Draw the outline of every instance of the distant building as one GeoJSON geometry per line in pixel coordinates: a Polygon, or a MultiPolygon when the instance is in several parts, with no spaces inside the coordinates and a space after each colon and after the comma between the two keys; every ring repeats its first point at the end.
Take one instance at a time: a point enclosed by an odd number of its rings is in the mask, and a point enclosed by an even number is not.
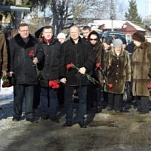
{"type": "Polygon", "coordinates": [[[101,30],[104,31],[112,31],[110,30],[121,31],[125,33],[126,34],[130,34],[131,36],[134,32],[138,31],[142,32],[144,35],[146,32],[146,30],[135,24],[129,21],[125,20],[94,20],[93,23],[91,23],[87,24],[92,27],[96,27],[101,30]]]}

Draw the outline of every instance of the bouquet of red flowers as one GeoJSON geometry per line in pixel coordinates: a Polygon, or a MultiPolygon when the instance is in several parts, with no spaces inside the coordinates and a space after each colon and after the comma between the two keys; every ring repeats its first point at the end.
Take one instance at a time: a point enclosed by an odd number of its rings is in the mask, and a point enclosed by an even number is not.
{"type": "Polygon", "coordinates": [[[11,87],[12,85],[10,82],[9,78],[7,76],[3,76],[2,79],[2,88],[11,87]]]}
{"type": "Polygon", "coordinates": [[[60,86],[58,80],[50,80],[49,83],[49,87],[53,88],[54,89],[58,89],[60,86]]]}

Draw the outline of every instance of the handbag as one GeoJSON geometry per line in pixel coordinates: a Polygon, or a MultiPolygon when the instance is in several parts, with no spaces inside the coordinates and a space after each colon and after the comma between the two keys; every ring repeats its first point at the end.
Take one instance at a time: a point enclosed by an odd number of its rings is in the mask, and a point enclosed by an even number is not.
{"type": "Polygon", "coordinates": [[[12,85],[11,77],[2,77],[2,88],[5,88],[13,86],[12,85]]]}
{"type": "Polygon", "coordinates": [[[126,82],[123,95],[123,102],[129,102],[132,98],[131,91],[131,87],[130,82],[126,82]]]}

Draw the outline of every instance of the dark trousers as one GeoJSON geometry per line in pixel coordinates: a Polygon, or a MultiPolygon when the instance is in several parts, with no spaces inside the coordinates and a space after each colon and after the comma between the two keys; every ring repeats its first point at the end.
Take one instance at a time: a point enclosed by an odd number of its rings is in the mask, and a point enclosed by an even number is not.
{"type": "Polygon", "coordinates": [[[22,113],[23,100],[24,101],[25,99],[25,112],[26,118],[33,118],[33,107],[34,91],[34,86],[28,85],[15,85],[14,88],[14,107],[13,105],[14,113],[14,117],[21,117],[22,113]]]}
{"type": "Polygon", "coordinates": [[[91,108],[92,107],[93,107],[94,102],[96,105],[96,109],[98,106],[101,107],[103,106],[104,98],[104,93],[103,95],[104,91],[102,86],[94,85],[96,84],[91,84],[88,86],[87,95],[87,109],[91,108]]]}
{"type": "Polygon", "coordinates": [[[149,97],[147,96],[136,96],[137,106],[137,110],[141,112],[149,112],[149,97]]]}
{"type": "Polygon", "coordinates": [[[115,109],[113,110],[120,111],[121,111],[122,107],[123,94],[118,94],[108,93],[108,106],[110,106],[110,107],[115,109]]]}
{"type": "Polygon", "coordinates": [[[87,94],[87,86],[73,87],[75,86],[65,86],[64,93],[65,91],[64,95],[65,105],[66,119],[67,121],[72,122],[73,114],[73,100],[72,98],[74,89],[76,88],[78,92],[79,103],[78,106],[78,121],[83,121],[83,119],[86,113],[86,106],[87,102],[86,104],[87,94]]]}
{"type": "Polygon", "coordinates": [[[40,87],[41,86],[37,85],[35,86],[34,87],[34,97],[33,108],[36,109],[37,109],[40,103],[40,87]]]}
{"type": "Polygon", "coordinates": [[[40,92],[40,106],[43,116],[48,115],[51,117],[52,117],[56,116],[58,107],[58,104],[57,91],[58,90],[47,87],[41,87],[40,92]]]}

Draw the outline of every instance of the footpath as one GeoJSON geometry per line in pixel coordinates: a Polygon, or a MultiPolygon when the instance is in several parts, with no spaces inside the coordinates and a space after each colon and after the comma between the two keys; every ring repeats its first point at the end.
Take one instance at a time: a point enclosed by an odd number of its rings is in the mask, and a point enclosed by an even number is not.
{"type": "MultiPolygon", "coordinates": [[[[49,120],[43,121],[38,120],[38,123],[31,123],[25,120],[24,118],[20,121],[16,122],[12,121],[13,109],[13,97],[12,90],[7,90],[5,94],[0,93],[0,107],[4,108],[0,112],[0,151],[63,151],[151,151],[151,113],[141,115],[132,107],[129,112],[121,113],[116,113],[113,111],[108,112],[105,108],[101,113],[95,114],[94,109],[90,110],[87,117],[89,120],[88,128],[80,128],[78,124],[75,124],[71,127],[62,127],[65,121],[65,117],[62,106],[59,111],[60,117],[60,123],[55,123],[49,120]]],[[[38,109],[36,112],[39,113],[38,109]]]]}

